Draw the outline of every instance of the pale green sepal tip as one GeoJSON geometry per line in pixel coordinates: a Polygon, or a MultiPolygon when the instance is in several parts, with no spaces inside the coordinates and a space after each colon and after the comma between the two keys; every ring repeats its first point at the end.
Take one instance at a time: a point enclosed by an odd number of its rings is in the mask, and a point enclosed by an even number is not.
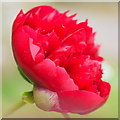
{"type": "Polygon", "coordinates": [[[24,92],[22,95],[22,101],[26,103],[33,104],[34,103],[33,92],[34,91],[30,91],[28,92],[24,92]]]}

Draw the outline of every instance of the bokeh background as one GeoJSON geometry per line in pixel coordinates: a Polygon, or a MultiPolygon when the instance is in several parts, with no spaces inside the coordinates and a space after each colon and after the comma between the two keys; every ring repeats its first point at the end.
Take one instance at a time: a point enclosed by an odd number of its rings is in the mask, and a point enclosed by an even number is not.
{"type": "MultiPolygon", "coordinates": [[[[0,106],[2,106],[2,27],[1,27],[0,26],[0,106]]],[[[2,3],[0,3],[0,22],[1,20],[0,25],[2,26],[2,3]]],[[[0,119],[2,115],[2,107],[0,107],[0,119]]]]}
{"type": "MultiPolygon", "coordinates": [[[[87,3],[88,2],[84,3],[81,2],[77,3],[60,2],[62,3],[57,2],[57,3],[53,2],[43,3],[44,2],[38,3],[33,2],[25,3],[26,2],[21,3],[17,3],[13,2],[9,3],[8,2],[2,4],[2,15],[3,13],[2,19],[3,23],[2,38],[3,53],[2,75],[3,79],[2,83],[3,89],[2,93],[3,101],[3,114],[5,114],[5,111],[11,107],[16,103],[20,101],[21,97],[21,94],[26,91],[32,90],[32,86],[21,77],[17,69],[14,58],[13,57],[11,45],[11,32],[12,24],[16,16],[20,10],[21,8],[25,12],[34,7],[40,5],[50,5],[57,9],[61,12],[63,12],[67,10],[71,10],[71,12],[67,15],[75,14],[73,13],[78,13],[76,17],[74,17],[80,21],[78,22],[85,21],[87,18],[89,21],[89,25],[92,26],[97,33],[96,36],[96,43],[101,44],[100,54],[105,58],[105,65],[103,68],[105,73],[104,80],[109,81],[112,86],[111,94],[110,95],[109,99],[104,106],[103,106],[94,112],[91,113],[86,115],[68,114],[71,116],[69,117],[80,118],[117,118],[118,116],[118,8],[117,3],[101,3],[93,3],[95,2],[87,3]]],[[[12,114],[8,116],[4,116],[2,117],[23,118],[60,118],[64,117],[59,113],[55,112],[49,112],[43,111],[37,108],[35,105],[27,104],[16,111],[12,114]]]]}

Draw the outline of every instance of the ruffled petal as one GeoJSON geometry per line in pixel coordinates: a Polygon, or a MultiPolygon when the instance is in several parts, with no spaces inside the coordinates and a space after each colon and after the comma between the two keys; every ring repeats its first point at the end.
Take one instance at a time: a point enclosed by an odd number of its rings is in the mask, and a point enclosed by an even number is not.
{"type": "Polygon", "coordinates": [[[109,83],[106,82],[101,80],[99,84],[98,89],[100,91],[100,95],[103,97],[107,96],[110,92],[111,87],[109,83]]]}

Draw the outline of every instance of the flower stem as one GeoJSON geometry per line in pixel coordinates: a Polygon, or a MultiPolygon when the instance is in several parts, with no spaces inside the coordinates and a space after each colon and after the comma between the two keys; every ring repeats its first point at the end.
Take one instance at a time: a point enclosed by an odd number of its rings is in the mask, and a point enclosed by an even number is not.
{"type": "Polygon", "coordinates": [[[33,91],[27,91],[29,92],[25,92],[22,94],[22,98],[21,101],[17,103],[5,112],[4,116],[7,116],[11,114],[23,106],[27,103],[33,104],[34,102],[33,95],[33,91]]]}
{"type": "Polygon", "coordinates": [[[6,111],[4,115],[5,117],[13,113],[20,108],[26,104],[24,101],[21,101],[17,103],[6,111]]]}
{"type": "Polygon", "coordinates": [[[67,113],[63,113],[61,114],[65,117],[63,118],[66,118],[66,120],[70,120],[70,118],[68,114],[67,113]]]}

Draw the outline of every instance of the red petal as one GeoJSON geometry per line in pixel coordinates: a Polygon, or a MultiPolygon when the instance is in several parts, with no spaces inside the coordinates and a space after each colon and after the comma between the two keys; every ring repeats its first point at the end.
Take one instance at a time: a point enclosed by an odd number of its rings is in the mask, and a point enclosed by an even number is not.
{"type": "MultiPolygon", "coordinates": [[[[77,91],[68,91],[58,92],[58,97],[60,108],[61,108],[63,112],[69,112],[81,114],[86,114],[93,111],[98,108],[104,104],[108,97],[109,96],[105,97],[101,97],[98,95],[92,92],[84,91],[79,91],[75,90],[77,91]]],[[[53,109],[55,109],[54,107],[53,109]]]]}
{"type": "Polygon", "coordinates": [[[99,92],[100,90],[100,95],[103,97],[107,96],[109,93],[111,88],[110,84],[106,82],[101,80],[99,85],[98,88],[99,92]]]}
{"type": "Polygon", "coordinates": [[[60,42],[58,37],[55,32],[52,32],[48,34],[42,35],[41,32],[40,34],[38,30],[38,38],[37,43],[42,45],[42,46],[45,51],[45,55],[47,56],[52,52],[57,49],[60,45],[60,42]]]}
{"type": "Polygon", "coordinates": [[[13,33],[18,27],[22,26],[25,20],[25,16],[22,10],[21,10],[17,16],[13,24],[13,29],[12,27],[13,33]]]}
{"type": "Polygon", "coordinates": [[[41,27],[43,31],[44,29],[46,33],[51,31],[54,25],[53,25],[55,20],[59,17],[59,12],[55,9],[49,6],[40,6],[36,7],[29,11],[25,14],[25,15],[29,16],[27,17],[25,23],[23,24],[28,25],[34,29],[39,29],[37,28],[41,27]]]}
{"type": "Polygon", "coordinates": [[[32,79],[35,83],[36,85],[40,87],[41,86],[42,86],[49,89],[53,91],[62,91],[77,90],[78,88],[74,83],[72,79],[70,79],[69,75],[67,73],[64,69],[65,68],[57,67],[56,67],[55,63],[49,59],[47,59],[43,60],[40,64],[37,64],[37,65],[33,67],[32,79]]]}
{"type": "Polygon", "coordinates": [[[20,28],[16,30],[12,36],[12,44],[15,57],[18,64],[19,65],[27,66],[31,67],[33,65],[37,63],[35,62],[40,62],[43,58],[44,57],[42,53],[42,49],[41,47],[34,44],[33,40],[37,39],[36,38],[36,34],[35,31],[30,28],[31,27],[25,26],[24,27],[20,27],[20,28]],[[39,61],[38,59],[39,57],[39,61]]]}

